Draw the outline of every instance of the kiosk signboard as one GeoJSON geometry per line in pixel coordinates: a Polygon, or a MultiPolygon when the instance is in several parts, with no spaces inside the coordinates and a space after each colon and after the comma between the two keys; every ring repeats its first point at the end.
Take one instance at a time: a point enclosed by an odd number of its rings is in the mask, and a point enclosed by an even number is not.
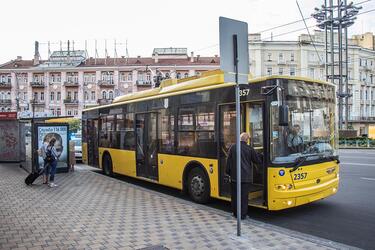
{"type": "MultiPolygon", "coordinates": [[[[35,145],[37,149],[40,149],[44,143],[48,143],[52,138],[56,139],[55,147],[60,156],[57,163],[57,172],[67,172],[69,165],[69,151],[68,147],[69,133],[69,124],[54,123],[35,124],[35,131],[36,141],[37,145],[35,145]]],[[[37,161],[37,166],[42,167],[44,163],[42,156],[38,156],[37,161]]]]}

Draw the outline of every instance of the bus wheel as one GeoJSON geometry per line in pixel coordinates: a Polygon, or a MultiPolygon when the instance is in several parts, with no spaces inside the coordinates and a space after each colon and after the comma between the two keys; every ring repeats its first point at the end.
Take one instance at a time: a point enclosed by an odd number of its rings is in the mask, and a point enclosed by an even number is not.
{"type": "Polygon", "coordinates": [[[103,158],[103,170],[104,174],[108,176],[112,176],[113,175],[112,168],[112,161],[110,155],[107,153],[106,153],[103,158]]]}
{"type": "Polygon", "coordinates": [[[190,171],[188,179],[188,188],[189,194],[192,200],[198,203],[204,203],[208,202],[210,195],[210,186],[209,181],[206,175],[202,169],[200,168],[195,168],[190,171]]]}

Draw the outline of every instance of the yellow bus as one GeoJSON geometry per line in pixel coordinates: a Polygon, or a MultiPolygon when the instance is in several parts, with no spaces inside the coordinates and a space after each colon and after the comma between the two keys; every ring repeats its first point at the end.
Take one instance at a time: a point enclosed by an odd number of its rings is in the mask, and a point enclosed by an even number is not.
{"type": "MultiPolygon", "coordinates": [[[[117,97],[111,104],[85,109],[82,116],[83,160],[86,164],[101,168],[106,175],[120,174],[186,191],[195,202],[204,203],[211,198],[230,200],[230,185],[225,174],[227,151],[235,141],[235,83],[224,82],[224,74],[219,70],[204,73],[200,76],[177,80],[173,79],[163,81],[159,87],[144,91],[117,97]]],[[[339,185],[339,161],[336,152],[337,137],[335,93],[335,86],[329,83],[300,77],[278,76],[270,76],[257,79],[249,79],[249,85],[241,85],[241,130],[251,134],[251,145],[263,155],[263,165],[253,167],[253,175],[249,197],[249,205],[271,210],[279,210],[297,206],[325,198],[336,193],[339,185]],[[281,116],[288,120],[281,125],[281,116]],[[282,114],[280,110],[288,110],[282,114]]]]}

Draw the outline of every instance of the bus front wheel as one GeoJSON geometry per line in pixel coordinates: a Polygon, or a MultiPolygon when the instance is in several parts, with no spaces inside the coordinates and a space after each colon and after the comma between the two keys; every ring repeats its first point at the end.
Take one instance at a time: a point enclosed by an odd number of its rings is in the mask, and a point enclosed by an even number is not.
{"type": "Polygon", "coordinates": [[[188,188],[189,194],[192,200],[198,203],[207,203],[209,199],[210,195],[210,185],[209,180],[207,176],[201,168],[196,167],[190,171],[188,178],[188,188]]]}
{"type": "Polygon", "coordinates": [[[103,170],[104,174],[108,176],[112,176],[113,175],[112,166],[112,160],[109,154],[107,153],[106,153],[103,158],[103,170]]]}

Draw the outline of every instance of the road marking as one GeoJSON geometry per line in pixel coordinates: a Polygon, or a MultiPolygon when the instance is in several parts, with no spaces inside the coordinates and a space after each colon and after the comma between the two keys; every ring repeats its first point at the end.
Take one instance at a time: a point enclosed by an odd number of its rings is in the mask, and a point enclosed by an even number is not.
{"type": "Polygon", "coordinates": [[[366,180],[375,181],[375,178],[373,178],[361,177],[361,179],[366,180]]]}
{"type": "Polygon", "coordinates": [[[343,162],[340,164],[345,165],[351,165],[366,166],[370,166],[375,167],[375,164],[368,164],[362,163],[348,162],[343,162]]]}

